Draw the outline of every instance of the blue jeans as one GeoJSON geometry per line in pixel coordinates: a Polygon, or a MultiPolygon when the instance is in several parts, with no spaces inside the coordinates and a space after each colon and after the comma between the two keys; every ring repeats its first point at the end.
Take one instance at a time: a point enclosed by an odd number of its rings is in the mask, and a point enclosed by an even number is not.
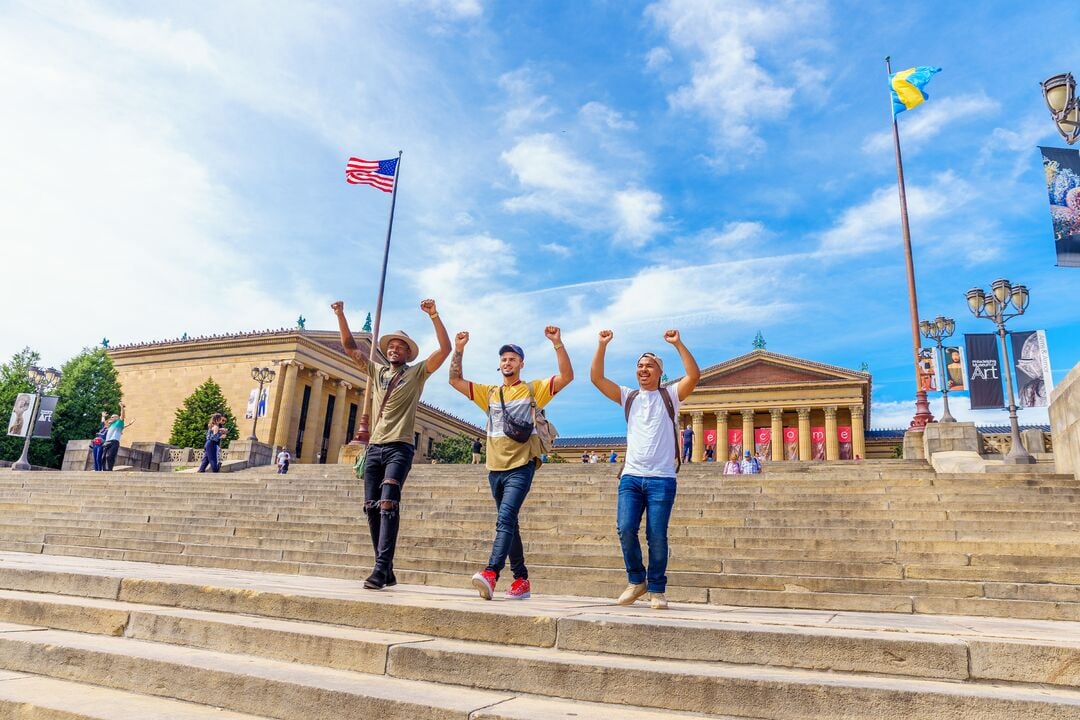
{"type": "Polygon", "coordinates": [[[489,482],[498,513],[495,537],[487,569],[493,571],[498,577],[505,565],[508,556],[514,579],[528,579],[528,573],[524,558],[523,546],[519,532],[518,515],[530,489],[535,471],[535,464],[531,462],[521,467],[503,471],[489,471],[489,482]]]}
{"type": "Polygon", "coordinates": [[[103,470],[104,460],[103,461],[104,449],[104,444],[96,445],[92,444],[91,447],[93,459],[94,471],[99,471],[103,470]]]}
{"type": "Polygon", "coordinates": [[[648,581],[647,592],[663,593],[666,589],[666,569],[668,561],[668,525],[676,493],[676,478],[646,477],[624,474],[620,479],[618,495],[617,526],[629,583],[638,584],[648,581]],[[642,552],[638,535],[642,514],[646,513],[646,533],[649,559],[647,572],[643,564],[642,552]]]}
{"type": "Polygon", "coordinates": [[[209,467],[211,471],[215,473],[219,472],[219,453],[220,443],[207,443],[204,446],[204,456],[197,471],[202,474],[209,467]]]}

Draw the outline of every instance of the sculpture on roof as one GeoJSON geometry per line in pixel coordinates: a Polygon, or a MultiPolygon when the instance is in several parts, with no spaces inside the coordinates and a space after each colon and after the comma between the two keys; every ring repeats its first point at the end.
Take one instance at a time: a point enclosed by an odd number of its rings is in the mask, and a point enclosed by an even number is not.
{"type": "Polygon", "coordinates": [[[301,330],[305,329],[306,321],[303,315],[300,315],[297,320],[297,328],[301,330]]]}
{"type": "Polygon", "coordinates": [[[109,339],[106,337],[102,339],[101,344],[106,350],[109,346],[109,339]]]}
{"type": "Polygon", "coordinates": [[[766,350],[766,343],[760,330],[759,330],[756,335],[753,342],[753,348],[756,350],[766,350]]]}

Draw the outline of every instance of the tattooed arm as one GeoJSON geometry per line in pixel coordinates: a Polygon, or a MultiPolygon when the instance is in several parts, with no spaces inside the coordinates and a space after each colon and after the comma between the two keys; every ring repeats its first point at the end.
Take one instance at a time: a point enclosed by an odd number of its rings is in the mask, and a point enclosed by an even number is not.
{"type": "Polygon", "coordinates": [[[455,337],[455,346],[451,361],[449,373],[449,382],[454,388],[467,397],[471,397],[471,383],[463,378],[462,370],[463,350],[469,339],[469,334],[466,330],[458,333],[455,337]]]}

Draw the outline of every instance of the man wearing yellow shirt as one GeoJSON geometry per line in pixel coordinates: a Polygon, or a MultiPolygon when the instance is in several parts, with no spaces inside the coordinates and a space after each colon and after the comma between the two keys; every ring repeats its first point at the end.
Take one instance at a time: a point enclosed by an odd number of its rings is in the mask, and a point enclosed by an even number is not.
{"type": "Polygon", "coordinates": [[[520,377],[526,355],[519,345],[505,344],[499,349],[499,369],[503,383],[496,385],[484,385],[465,380],[462,374],[463,350],[469,339],[469,332],[459,332],[455,339],[455,349],[450,368],[450,384],[487,413],[487,466],[491,491],[497,506],[496,532],[487,567],[472,577],[472,583],[484,600],[491,600],[499,576],[509,558],[514,580],[506,594],[507,599],[525,599],[530,597],[531,591],[518,524],[518,515],[528,493],[543,450],[534,425],[534,409],[544,408],[553,396],[573,380],[573,370],[558,327],[547,326],[544,332],[556,351],[559,373],[546,379],[523,382],[520,377]]]}

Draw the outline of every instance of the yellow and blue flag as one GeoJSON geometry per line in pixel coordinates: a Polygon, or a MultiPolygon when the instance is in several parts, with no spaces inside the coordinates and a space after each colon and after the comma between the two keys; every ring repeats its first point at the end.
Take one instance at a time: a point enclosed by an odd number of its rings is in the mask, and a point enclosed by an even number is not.
{"type": "Polygon", "coordinates": [[[922,90],[935,73],[941,72],[941,67],[920,66],[890,74],[890,85],[894,116],[899,113],[917,106],[930,97],[922,90]]]}

